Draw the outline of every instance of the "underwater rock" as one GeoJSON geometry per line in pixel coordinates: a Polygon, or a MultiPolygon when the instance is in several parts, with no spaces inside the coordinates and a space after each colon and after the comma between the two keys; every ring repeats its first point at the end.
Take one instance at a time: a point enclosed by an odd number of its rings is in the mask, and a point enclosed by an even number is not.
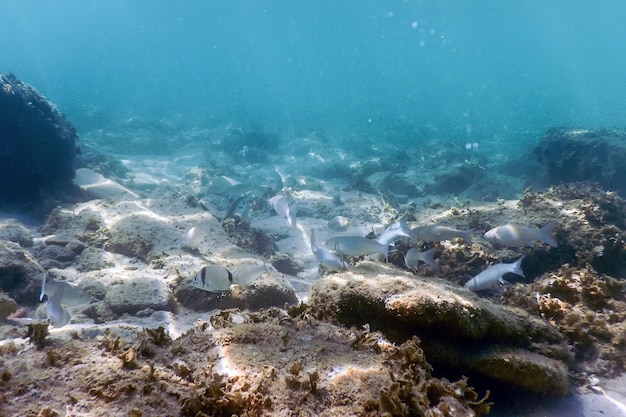
{"type": "Polygon", "coordinates": [[[479,416],[490,411],[490,405],[473,390],[464,378],[454,382],[433,377],[416,338],[399,345],[391,344],[378,333],[356,332],[313,318],[314,312],[306,307],[288,316],[276,309],[256,313],[234,310],[220,312],[211,318],[212,330],[207,332],[207,323],[196,326],[172,344],[171,357],[181,358],[187,365],[185,372],[195,391],[181,396],[181,416],[216,415],[281,415],[283,409],[303,415],[436,415],[479,416]],[[235,370],[238,376],[234,378],[227,376],[235,370]]]}
{"type": "Polygon", "coordinates": [[[4,322],[5,319],[11,314],[16,311],[17,307],[17,303],[11,298],[3,292],[0,292],[0,323],[4,322]]]}
{"type": "Polygon", "coordinates": [[[171,248],[158,246],[161,241],[160,236],[172,236],[172,242],[179,232],[175,227],[149,214],[139,213],[133,213],[125,216],[109,228],[110,234],[110,239],[104,244],[104,249],[111,252],[120,254],[146,262],[163,255],[163,251],[171,248]]]}
{"type": "Polygon", "coordinates": [[[561,182],[590,181],[599,182],[605,189],[618,192],[626,197],[626,184],[623,180],[626,176],[626,131],[611,129],[582,129],[552,128],[546,134],[533,149],[532,152],[537,159],[545,168],[549,181],[554,184],[561,182]]]}
{"type": "Polygon", "coordinates": [[[462,163],[439,169],[437,171],[432,183],[426,184],[424,191],[428,194],[447,194],[445,193],[457,194],[461,193],[488,175],[484,167],[474,160],[467,160],[462,163]]]}
{"type": "MultiPolygon", "coordinates": [[[[562,336],[554,326],[519,309],[499,305],[440,279],[415,277],[387,266],[362,262],[353,270],[324,277],[313,285],[310,303],[345,325],[361,326],[368,323],[372,330],[380,330],[393,341],[400,342],[418,336],[429,361],[434,365],[466,374],[489,378],[495,376],[478,369],[468,369],[472,356],[500,349],[512,349],[535,353],[524,357],[531,361],[539,356],[544,363],[549,359],[567,369],[566,363],[571,363],[573,358],[562,336]]],[[[526,390],[530,387],[525,383],[500,379],[499,381],[526,390]]],[[[568,386],[566,372],[563,380],[556,381],[555,386],[568,386]]],[[[555,373],[546,371],[543,378],[553,378],[555,373]]],[[[555,395],[564,395],[561,389],[549,391],[555,395]]],[[[545,369],[529,362],[531,369],[545,369]]]]}
{"type": "Polygon", "coordinates": [[[119,315],[127,313],[133,315],[140,311],[150,309],[157,311],[175,311],[176,307],[175,301],[172,292],[164,279],[158,276],[147,276],[145,272],[132,273],[128,270],[125,280],[117,285],[108,285],[104,300],[105,304],[115,313],[119,315]]]}
{"type": "Polygon", "coordinates": [[[82,252],[77,261],[75,266],[77,270],[85,272],[104,269],[115,266],[114,260],[111,254],[101,249],[92,247],[88,247],[82,252]]]}
{"type": "Polygon", "coordinates": [[[468,368],[474,372],[480,374],[493,380],[502,381],[506,383],[541,395],[560,396],[566,396],[569,391],[568,369],[562,362],[539,354],[519,349],[496,350],[483,351],[478,355],[472,357],[468,362],[468,368]]]}
{"type": "Polygon", "coordinates": [[[0,241],[0,290],[5,292],[12,298],[16,300],[19,304],[32,305],[38,302],[39,293],[41,288],[41,280],[45,271],[32,256],[17,243],[6,241],[0,241]]]}
{"type": "Polygon", "coordinates": [[[31,208],[41,205],[42,198],[62,198],[62,192],[72,189],[71,181],[74,176],[74,163],[78,150],[76,143],[78,137],[75,129],[59,111],[31,86],[23,83],[11,74],[0,74],[0,152],[0,207],[17,207],[22,204],[31,208]]]}
{"type": "Polygon", "coordinates": [[[33,236],[31,232],[18,221],[14,219],[4,219],[0,221],[0,240],[5,240],[13,242],[20,244],[23,248],[31,247],[33,244],[33,236]]]}
{"type": "Polygon", "coordinates": [[[367,181],[373,190],[376,190],[384,193],[389,192],[400,195],[404,195],[412,198],[420,196],[424,194],[422,190],[414,183],[413,183],[408,179],[401,175],[388,171],[380,171],[382,172],[377,172],[367,177],[367,181]]]}

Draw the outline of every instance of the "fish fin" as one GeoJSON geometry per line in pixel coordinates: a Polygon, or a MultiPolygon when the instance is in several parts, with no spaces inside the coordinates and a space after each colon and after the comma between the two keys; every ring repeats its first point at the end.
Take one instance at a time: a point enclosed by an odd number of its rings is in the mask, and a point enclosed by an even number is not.
{"type": "Polygon", "coordinates": [[[45,293],[45,287],[47,275],[47,272],[44,272],[44,274],[43,278],[41,291],[40,296],[40,301],[44,301],[43,300],[45,293]]]}
{"type": "Polygon", "coordinates": [[[541,240],[552,247],[558,247],[558,244],[556,240],[553,235],[554,231],[558,224],[557,220],[552,220],[540,229],[540,236],[541,240]]]}
{"type": "Polygon", "coordinates": [[[462,238],[465,242],[466,244],[471,246],[472,245],[471,234],[474,231],[472,230],[468,230],[463,233],[463,237],[462,238]]]}
{"type": "Polygon", "coordinates": [[[526,278],[522,269],[521,268],[522,262],[526,255],[522,255],[515,263],[515,267],[513,273],[522,277],[526,278]]]}
{"type": "Polygon", "coordinates": [[[437,250],[436,246],[423,252],[423,260],[425,264],[433,268],[437,267],[434,256],[437,250]]]}

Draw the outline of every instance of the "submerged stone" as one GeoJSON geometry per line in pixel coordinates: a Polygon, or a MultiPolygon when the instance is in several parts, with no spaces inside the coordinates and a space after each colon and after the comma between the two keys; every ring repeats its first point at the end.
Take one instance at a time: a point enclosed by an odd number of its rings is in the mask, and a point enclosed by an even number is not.
{"type": "MultiPolygon", "coordinates": [[[[537,392],[527,383],[510,378],[499,378],[500,374],[508,375],[523,362],[525,366],[548,378],[561,378],[553,384],[558,387],[568,386],[567,372],[552,372],[554,367],[567,370],[567,365],[573,358],[561,335],[554,326],[519,309],[500,305],[479,297],[467,290],[438,279],[415,277],[387,266],[364,263],[355,269],[323,278],[313,285],[311,303],[343,324],[358,326],[368,324],[372,330],[379,330],[392,340],[399,343],[417,335],[428,359],[436,367],[452,368],[464,374],[493,378],[508,385],[537,392]],[[471,367],[474,359],[495,350],[513,350],[529,354],[520,356],[517,363],[503,361],[502,368],[510,367],[509,372],[483,372],[480,367],[471,367]],[[534,363],[536,359],[542,364],[548,362],[555,365],[549,369],[534,363]]],[[[538,390],[553,395],[565,395],[568,389],[545,389],[538,390]]]]}

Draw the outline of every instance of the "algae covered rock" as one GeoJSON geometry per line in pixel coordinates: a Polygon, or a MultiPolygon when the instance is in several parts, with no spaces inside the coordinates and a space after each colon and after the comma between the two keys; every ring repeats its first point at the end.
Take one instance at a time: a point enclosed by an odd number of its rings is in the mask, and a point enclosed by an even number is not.
{"type": "Polygon", "coordinates": [[[75,170],[74,163],[78,150],[76,144],[78,137],[75,129],[59,111],[31,86],[23,83],[12,74],[0,74],[0,150],[0,207],[15,207],[22,204],[28,207],[40,206],[42,198],[57,194],[55,198],[62,195],[57,192],[70,189],[75,170]]]}
{"type": "Polygon", "coordinates": [[[0,241],[0,290],[4,291],[21,304],[33,304],[37,302],[44,270],[28,251],[24,250],[18,243],[7,241],[0,241]]]}
{"type": "Polygon", "coordinates": [[[18,308],[16,302],[4,293],[0,291],[0,323],[2,322],[11,314],[18,308]]]}
{"type": "Polygon", "coordinates": [[[372,330],[380,330],[393,341],[402,342],[414,336],[420,337],[422,347],[431,363],[455,369],[460,372],[494,379],[527,390],[564,396],[567,390],[542,388],[549,385],[548,379],[559,378],[552,385],[559,387],[568,386],[567,372],[552,372],[555,367],[567,370],[567,365],[573,358],[561,335],[554,326],[517,308],[498,305],[471,292],[442,280],[414,277],[386,266],[363,263],[352,271],[328,276],[313,285],[311,303],[333,318],[344,324],[358,326],[368,324],[372,330]],[[521,380],[500,378],[499,374],[510,375],[505,372],[486,372],[492,368],[471,367],[477,356],[502,349],[528,353],[528,355],[518,355],[519,362],[501,361],[502,368],[511,367],[509,374],[524,361],[524,366],[536,371],[535,379],[544,379],[541,384],[526,384],[521,380]],[[533,362],[554,364],[549,368],[533,362]]]}
{"type": "Polygon", "coordinates": [[[618,192],[626,196],[626,184],[623,180],[626,175],[626,166],[624,162],[626,158],[626,131],[611,129],[578,129],[554,128],[549,130],[535,147],[533,153],[539,162],[545,167],[549,179],[551,183],[585,181],[597,181],[606,189],[618,192]]]}

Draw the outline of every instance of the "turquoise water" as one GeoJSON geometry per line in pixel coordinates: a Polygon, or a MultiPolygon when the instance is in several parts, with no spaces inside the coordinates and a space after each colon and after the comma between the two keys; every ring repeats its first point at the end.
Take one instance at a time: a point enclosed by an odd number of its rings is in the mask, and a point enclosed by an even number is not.
{"type": "Polygon", "coordinates": [[[13,73],[37,88],[61,109],[83,131],[102,128],[114,119],[138,116],[175,117],[205,124],[228,121],[295,126],[370,126],[375,130],[398,124],[444,136],[481,142],[532,142],[550,126],[624,126],[626,115],[626,54],[626,4],[622,1],[361,1],[168,1],[64,0],[46,2],[3,0],[0,18],[0,71],[13,73]]]}

